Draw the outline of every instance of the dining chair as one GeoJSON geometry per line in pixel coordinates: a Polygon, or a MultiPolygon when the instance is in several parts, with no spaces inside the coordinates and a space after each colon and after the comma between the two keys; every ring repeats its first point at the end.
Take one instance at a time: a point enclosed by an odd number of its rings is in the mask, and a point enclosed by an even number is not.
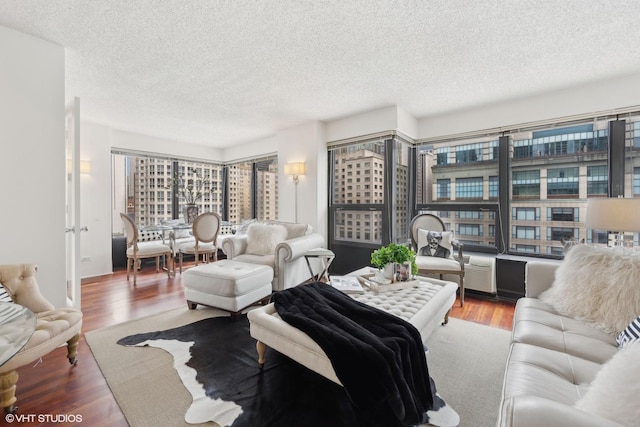
{"type": "Polygon", "coordinates": [[[120,213],[122,219],[124,224],[127,243],[127,280],[129,280],[131,268],[133,264],[133,284],[136,285],[137,271],[139,268],[142,259],[152,258],[156,258],[156,271],[160,272],[160,257],[163,257],[163,264],[167,271],[168,277],[170,277],[170,270],[167,265],[167,257],[172,257],[172,252],[170,246],[165,244],[160,241],[154,241],[138,242],[139,231],[137,226],[133,220],[126,214],[120,213]]]}
{"type": "Polygon", "coordinates": [[[211,212],[205,212],[196,217],[192,226],[192,232],[195,240],[184,243],[179,246],[178,251],[180,270],[182,274],[183,258],[183,254],[193,254],[195,257],[195,265],[197,266],[199,262],[199,256],[203,255],[204,261],[209,262],[211,254],[213,257],[213,262],[217,261],[217,252],[218,250],[216,242],[218,234],[220,229],[221,219],[217,213],[211,212]]]}
{"type": "Polygon", "coordinates": [[[463,252],[463,244],[455,239],[453,231],[447,231],[444,223],[438,216],[431,214],[419,214],[412,219],[410,229],[412,246],[416,251],[416,263],[418,267],[418,274],[438,274],[441,280],[444,274],[459,275],[460,307],[464,305],[464,278],[465,274],[463,252]]]}

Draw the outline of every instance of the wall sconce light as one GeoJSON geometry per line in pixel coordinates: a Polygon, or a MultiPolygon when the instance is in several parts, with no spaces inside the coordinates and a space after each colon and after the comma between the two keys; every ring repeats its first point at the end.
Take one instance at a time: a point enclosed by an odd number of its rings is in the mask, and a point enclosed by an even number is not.
{"type": "Polygon", "coordinates": [[[303,162],[296,162],[290,163],[285,164],[284,169],[284,173],[288,176],[293,176],[293,182],[297,184],[299,180],[299,176],[305,175],[306,168],[306,164],[303,162]]]}
{"type": "Polygon", "coordinates": [[[640,198],[589,198],[587,202],[586,220],[585,223],[586,227],[590,229],[603,230],[611,232],[609,240],[609,246],[626,246],[624,235],[625,232],[636,232],[640,231],[640,198]]]}
{"type": "MultiPolygon", "coordinates": [[[[85,175],[90,175],[91,173],[91,162],[87,160],[80,160],[80,174],[85,175]]],[[[72,161],[71,159],[67,159],[67,172],[70,173],[73,168],[72,165],[72,161]]]]}
{"type": "Polygon", "coordinates": [[[306,166],[304,162],[285,163],[284,169],[284,173],[288,176],[292,176],[293,181],[295,185],[294,200],[294,222],[297,222],[297,192],[298,188],[299,176],[305,175],[306,170],[306,166]]]}

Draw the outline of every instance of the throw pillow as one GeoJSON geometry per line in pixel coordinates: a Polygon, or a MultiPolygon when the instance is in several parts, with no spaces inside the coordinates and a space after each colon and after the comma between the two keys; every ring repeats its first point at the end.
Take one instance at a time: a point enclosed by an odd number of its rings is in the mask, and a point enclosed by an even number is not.
{"type": "Polygon", "coordinates": [[[248,229],[250,225],[256,222],[256,219],[250,219],[244,221],[236,227],[235,235],[243,235],[247,234],[248,229]]]}
{"type": "Polygon", "coordinates": [[[161,240],[162,238],[159,232],[155,231],[140,231],[138,235],[138,242],[144,242],[157,240],[161,240]]]}
{"type": "Polygon", "coordinates": [[[0,285],[0,302],[13,302],[11,295],[9,293],[1,283],[0,285]]]}
{"type": "Polygon", "coordinates": [[[634,320],[621,332],[617,338],[617,342],[620,347],[624,347],[633,343],[640,341],[640,316],[634,320]]]}
{"type": "Polygon", "coordinates": [[[444,258],[452,258],[453,252],[452,242],[453,240],[453,232],[449,231],[442,232],[426,230],[427,229],[418,229],[418,250],[417,255],[424,256],[432,256],[444,258]]]}
{"type": "Polygon", "coordinates": [[[553,285],[540,295],[539,299],[552,307],[560,314],[590,323],[593,327],[615,336],[629,324],[629,320],[635,318],[640,312],[640,288],[636,279],[640,276],[640,258],[634,251],[584,245],[576,245],[566,255],[563,261],[556,271],[553,285]]]}
{"type": "Polygon", "coordinates": [[[248,227],[247,234],[247,246],[246,253],[257,255],[273,255],[278,244],[286,239],[287,235],[287,229],[282,225],[254,223],[248,227]]]}
{"type": "Polygon", "coordinates": [[[637,426],[640,419],[640,405],[638,405],[638,396],[640,396],[640,353],[640,343],[636,343],[627,347],[619,349],[617,353],[599,370],[584,396],[574,404],[576,408],[588,413],[597,415],[604,418],[615,421],[623,426],[637,426]]]}

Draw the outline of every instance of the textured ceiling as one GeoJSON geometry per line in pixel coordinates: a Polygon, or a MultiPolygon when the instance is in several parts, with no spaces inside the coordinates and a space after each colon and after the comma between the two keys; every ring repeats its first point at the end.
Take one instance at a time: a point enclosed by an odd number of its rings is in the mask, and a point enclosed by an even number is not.
{"type": "Polygon", "coordinates": [[[453,111],[632,73],[640,72],[639,2],[635,1],[553,0],[270,0],[135,0],[0,0],[0,24],[66,46],[66,97],[80,96],[83,118],[119,129],[221,148],[270,136],[279,130],[311,120],[329,120],[396,104],[417,118],[453,111]]]}

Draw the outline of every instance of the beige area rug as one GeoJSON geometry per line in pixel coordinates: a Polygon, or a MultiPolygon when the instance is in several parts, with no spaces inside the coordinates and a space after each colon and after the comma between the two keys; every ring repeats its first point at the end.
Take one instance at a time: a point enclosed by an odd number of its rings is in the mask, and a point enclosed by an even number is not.
{"type": "MultiPolygon", "coordinates": [[[[170,311],[86,333],[86,339],[103,374],[130,425],[134,427],[155,427],[160,425],[192,426],[184,421],[184,415],[191,402],[191,396],[182,384],[174,367],[172,355],[161,349],[146,347],[127,347],[116,344],[119,339],[132,334],[163,330],[188,324],[209,317],[224,315],[218,310],[203,308],[193,311],[181,307],[170,311]]],[[[429,348],[427,356],[430,375],[434,378],[439,394],[459,413],[462,427],[492,427],[496,425],[505,365],[509,347],[510,332],[452,318],[449,324],[436,330],[426,343],[429,348]]],[[[215,426],[210,423],[201,425],[215,426]]]]}

